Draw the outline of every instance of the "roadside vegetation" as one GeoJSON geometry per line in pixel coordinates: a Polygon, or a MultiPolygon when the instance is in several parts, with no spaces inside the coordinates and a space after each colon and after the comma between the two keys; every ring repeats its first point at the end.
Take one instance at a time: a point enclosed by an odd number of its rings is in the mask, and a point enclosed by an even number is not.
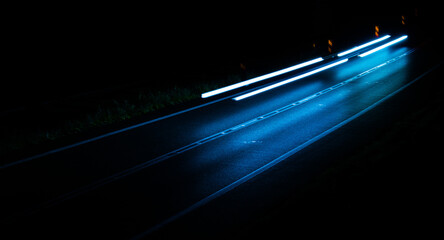
{"type": "Polygon", "coordinates": [[[49,102],[35,104],[5,115],[7,123],[0,126],[1,133],[0,144],[0,156],[7,156],[26,149],[48,144],[82,134],[86,132],[106,128],[142,116],[171,107],[180,105],[200,98],[200,94],[207,91],[240,81],[240,75],[232,74],[216,80],[187,85],[174,84],[170,87],[156,88],[145,86],[114,91],[108,94],[94,93],[84,96],[56,100],[49,102]]]}

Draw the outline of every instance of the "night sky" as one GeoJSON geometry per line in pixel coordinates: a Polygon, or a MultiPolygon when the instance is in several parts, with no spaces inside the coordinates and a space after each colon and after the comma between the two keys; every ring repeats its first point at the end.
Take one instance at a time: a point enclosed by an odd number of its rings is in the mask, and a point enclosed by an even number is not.
{"type": "MultiPolygon", "coordinates": [[[[20,105],[19,102],[72,94],[132,82],[144,82],[153,86],[173,84],[182,80],[192,85],[196,77],[215,72],[219,75],[236,71],[241,63],[252,65],[265,61],[279,62],[280,58],[290,58],[293,62],[305,57],[299,54],[304,49],[308,48],[315,42],[331,38],[335,39],[335,46],[346,43],[350,34],[358,37],[371,35],[376,21],[384,25],[386,32],[390,26],[384,22],[394,22],[403,11],[411,14],[412,6],[401,1],[388,5],[383,1],[374,1],[364,6],[350,6],[344,1],[307,1],[306,3],[290,2],[285,5],[266,3],[245,4],[220,2],[221,3],[157,3],[136,5],[112,3],[94,4],[39,4],[13,7],[10,16],[7,20],[8,42],[7,69],[11,72],[7,76],[8,87],[3,87],[2,92],[9,100],[7,104],[20,105]]],[[[419,9],[430,9],[424,2],[419,9]]]]}

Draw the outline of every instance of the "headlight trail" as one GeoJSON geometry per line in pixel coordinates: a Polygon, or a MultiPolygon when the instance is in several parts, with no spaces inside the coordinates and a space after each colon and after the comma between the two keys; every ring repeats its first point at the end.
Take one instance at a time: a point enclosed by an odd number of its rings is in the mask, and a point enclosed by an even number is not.
{"type": "MultiPolygon", "coordinates": [[[[252,84],[268,79],[305,67],[325,60],[321,57],[305,62],[301,63],[293,66],[257,77],[244,81],[207,92],[201,94],[201,98],[207,98],[221,94],[230,91],[252,84]]],[[[315,69],[305,73],[297,76],[268,86],[234,98],[233,99],[237,101],[244,99],[249,97],[269,90],[303,78],[327,69],[346,62],[349,60],[344,58],[344,60],[340,60],[320,68],[315,69]]],[[[378,43],[383,41],[391,37],[390,35],[385,35],[385,36],[355,47],[337,54],[336,57],[342,57],[362,49],[378,43]]],[[[364,53],[357,55],[360,57],[364,57],[382,49],[392,45],[406,39],[408,35],[404,35],[394,40],[373,49],[364,53]]]]}
{"type": "Polygon", "coordinates": [[[375,52],[390,46],[399,42],[406,39],[409,36],[405,35],[403,36],[398,38],[385,44],[371,50],[366,52],[359,55],[357,56],[361,57],[364,57],[369,55],[375,52]]]}
{"type": "Polygon", "coordinates": [[[333,63],[327,65],[297,76],[277,83],[268,86],[239,96],[232,99],[239,101],[247,98],[264,92],[284,85],[298,80],[309,76],[328,69],[333,67],[344,63],[348,61],[348,59],[342,59],[344,60],[337,61],[333,63]]]}
{"type": "Polygon", "coordinates": [[[261,81],[267,79],[286,73],[314,64],[325,60],[321,57],[302,63],[293,66],[277,71],[257,77],[231,85],[211,91],[210,92],[202,93],[201,96],[202,98],[206,98],[210,97],[226,92],[242,87],[261,81]]]}
{"type": "Polygon", "coordinates": [[[337,54],[338,57],[341,57],[353,52],[357,51],[361,49],[372,45],[382,41],[391,37],[390,35],[386,35],[382,37],[367,43],[361,45],[348,50],[337,54]]]}

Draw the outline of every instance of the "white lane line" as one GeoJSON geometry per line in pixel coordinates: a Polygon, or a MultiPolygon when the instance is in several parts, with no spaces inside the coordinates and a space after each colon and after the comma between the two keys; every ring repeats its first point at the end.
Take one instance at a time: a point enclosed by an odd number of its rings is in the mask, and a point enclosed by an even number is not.
{"type": "Polygon", "coordinates": [[[438,64],[410,82],[361,111],[350,117],[340,123],[325,131],[286,153],[268,163],[243,177],[212,194],[204,198],[169,218],[133,238],[134,239],[141,239],[165,226],[170,223],[199,208],[214,200],[219,197],[220,197],[239,186],[283,161],[287,159],[308,146],[318,141],[338,129],[363,115],[376,107],[413,84],[440,66],[442,64],[438,64]]]}

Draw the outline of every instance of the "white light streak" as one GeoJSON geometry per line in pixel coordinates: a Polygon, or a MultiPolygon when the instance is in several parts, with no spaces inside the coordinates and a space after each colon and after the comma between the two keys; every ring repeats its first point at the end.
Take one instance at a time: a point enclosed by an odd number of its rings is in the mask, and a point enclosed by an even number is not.
{"type": "Polygon", "coordinates": [[[237,97],[233,98],[234,100],[239,101],[247,98],[264,92],[281,86],[290,83],[317,73],[333,67],[339,65],[348,61],[348,59],[342,59],[344,60],[337,61],[328,65],[308,72],[289,79],[279,82],[263,88],[248,93],[237,97]]]}
{"type": "Polygon", "coordinates": [[[361,49],[372,45],[382,41],[386,39],[391,37],[390,35],[386,35],[382,37],[367,43],[361,45],[340,53],[336,55],[339,57],[341,57],[353,52],[357,51],[361,49]]]}
{"type": "Polygon", "coordinates": [[[406,39],[407,37],[407,35],[405,35],[403,36],[398,38],[385,44],[373,49],[357,56],[362,57],[364,57],[369,55],[375,52],[390,46],[399,42],[406,39]]]}
{"type": "Polygon", "coordinates": [[[293,66],[277,71],[267,74],[254,78],[241,82],[221,88],[208,92],[200,94],[202,98],[206,98],[210,97],[229,91],[242,87],[261,81],[267,79],[286,73],[314,64],[325,60],[321,57],[302,63],[293,66]]]}

